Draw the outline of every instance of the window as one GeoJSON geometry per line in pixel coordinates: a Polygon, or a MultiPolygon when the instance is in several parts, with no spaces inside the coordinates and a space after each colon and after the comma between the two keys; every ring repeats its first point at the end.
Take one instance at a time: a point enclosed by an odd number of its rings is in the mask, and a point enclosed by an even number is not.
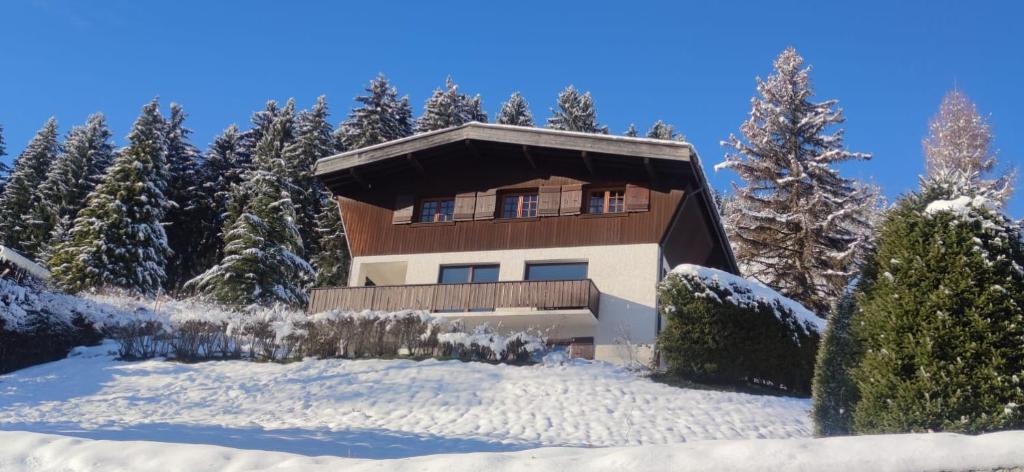
{"type": "Polygon", "coordinates": [[[526,268],[525,280],[532,280],[541,281],[548,280],[582,280],[587,278],[588,263],[584,262],[573,262],[571,263],[527,263],[526,268]]]}
{"type": "Polygon", "coordinates": [[[625,212],[625,190],[620,187],[615,189],[593,190],[589,192],[588,205],[588,209],[589,213],[596,214],[621,213],[625,212]]]}
{"type": "Polygon", "coordinates": [[[440,270],[439,279],[439,284],[477,283],[498,282],[499,265],[460,265],[458,266],[442,266],[440,270]]]}
{"type": "Polygon", "coordinates": [[[519,193],[515,194],[509,194],[502,197],[502,218],[510,219],[519,218],[530,218],[537,217],[538,213],[538,202],[539,198],[537,193],[519,193]]]}
{"type": "Polygon", "coordinates": [[[424,223],[446,222],[453,221],[454,217],[455,203],[454,199],[448,198],[443,198],[439,199],[430,199],[422,201],[420,211],[419,222],[424,223]]]}

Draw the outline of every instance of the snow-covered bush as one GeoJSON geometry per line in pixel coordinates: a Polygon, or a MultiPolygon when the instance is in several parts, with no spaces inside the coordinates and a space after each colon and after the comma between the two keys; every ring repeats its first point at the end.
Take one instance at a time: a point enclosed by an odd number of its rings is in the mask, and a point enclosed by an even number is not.
{"type": "Polygon", "coordinates": [[[463,331],[457,324],[452,331],[443,333],[437,336],[443,356],[467,360],[515,363],[526,363],[538,360],[546,350],[546,343],[543,337],[524,332],[519,332],[506,336],[499,334],[488,325],[484,324],[476,327],[470,332],[463,331]]]}
{"type": "Polygon", "coordinates": [[[667,362],[670,373],[699,381],[735,383],[750,382],[799,393],[809,393],[816,349],[825,322],[798,303],[782,296],[764,285],[719,270],[685,264],[674,269],[662,283],[659,290],[663,316],[667,317],[667,325],[659,336],[658,347],[667,362]]]}

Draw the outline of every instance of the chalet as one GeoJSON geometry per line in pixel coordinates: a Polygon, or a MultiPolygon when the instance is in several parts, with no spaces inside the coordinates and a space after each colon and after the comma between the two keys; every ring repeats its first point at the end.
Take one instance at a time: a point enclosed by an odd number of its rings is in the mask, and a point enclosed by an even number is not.
{"type": "Polygon", "coordinates": [[[339,204],[352,261],[348,287],[315,290],[311,295],[310,311],[334,309],[375,310],[422,309],[472,325],[486,323],[506,329],[538,328],[575,356],[617,361],[637,355],[647,359],[662,322],[658,314],[657,284],[670,268],[686,262],[737,272],[736,263],[725,236],[694,148],[688,143],[489,124],[471,123],[331,156],[318,162],[315,171],[339,204]]]}

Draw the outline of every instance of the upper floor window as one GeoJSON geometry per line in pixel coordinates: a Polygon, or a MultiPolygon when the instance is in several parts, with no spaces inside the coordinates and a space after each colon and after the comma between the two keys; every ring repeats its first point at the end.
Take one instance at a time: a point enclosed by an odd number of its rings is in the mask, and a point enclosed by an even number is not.
{"type": "Polygon", "coordinates": [[[538,209],[539,195],[535,192],[525,192],[503,195],[502,200],[501,217],[506,219],[519,218],[530,218],[538,216],[538,209]]]}
{"type": "Polygon", "coordinates": [[[588,212],[594,214],[622,213],[626,211],[625,201],[625,189],[621,188],[615,188],[613,189],[607,189],[591,190],[588,194],[588,212]]]}
{"type": "Polygon", "coordinates": [[[437,199],[426,199],[422,201],[419,216],[419,222],[424,223],[446,222],[454,220],[455,202],[453,198],[439,198],[437,199]]]}

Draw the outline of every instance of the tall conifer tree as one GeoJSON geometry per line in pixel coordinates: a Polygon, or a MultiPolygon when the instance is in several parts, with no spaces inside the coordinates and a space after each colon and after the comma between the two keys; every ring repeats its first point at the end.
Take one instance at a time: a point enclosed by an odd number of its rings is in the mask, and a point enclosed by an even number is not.
{"type": "MultiPolygon", "coordinates": [[[[8,166],[5,162],[0,161],[0,196],[3,193],[10,170],[8,166]]],[[[3,135],[3,126],[4,125],[0,124],[0,160],[6,155],[6,150],[5,143],[3,135]]]]}
{"type": "Polygon", "coordinates": [[[868,154],[850,152],[844,148],[842,129],[830,132],[830,128],[844,121],[841,109],[835,109],[836,101],[812,102],[813,91],[809,77],[810,68],[803,68],[803,60],[793,48],[787,48],[774,62],[775,74],[757,82],[758,97],[754,99],[750,118],[740,126],[745,141],[732,135],[722,144],[733,150],[716,169],[730,168],[742,178],[744,186],[736,186],[726,225],[742,269],[746,274],[799,301],[821,315],[843,291],[869,246],[872,213],[877,198],[868,187],[841,176],[833,165],[844,161],[871,158],[868,154]]]}
{"type": "Polygon", "coordinates": [[[629,137],[638,137],[639,133],[635,125],[636,124],[631,123],[623,135],[629,137]]]}
{"type": "Polygon", "coordinates": [[[289,192],[289,183],[286,178],[287,168],[282,156],[294,126],[293,113],[288,112],[278,115],[257,146],[252,168],[241,185],[248,196],[240,212],[224,230],[224,257],[219,263],[186,284],[186,288],[220,303],[240,305],[281,303],[292,306],[303,306],[308,299],[303,287],[312,278],[313,269],[300,255],[303,251],[301,236],[295,223],[296,214],[289,192]]]}
{"type": "Polygon", "coordinates": [[[297,224],[306,250],[305,257],[311,257],[317,253],[319,246],[319,238],[316,231],[317,215],[321,212],[325,197],[323,187],[312,171],[316,161],[334,153],[335,147],[332,127],[328,121],[329,113],[325,96],[320,96],[311,110],[300,113],[297,120],[297,128],[295,141],[287,145],[283,152],[283,158],[288,170],[290,182],[290,192],[297,216],[297,224]]]}
{"type": "Polygon", "coordinates": [[[608,134],[608,128],[598,124],[595,107],[590,92],[582,93],[576,90],[574,86],[570,85],[559,94],[556,107],[551,109],[552,115],[547,121],[547,127],[553,129],[591,133],[608,134]]]}
{"type": "Polygon", "coordinates": [[[47,261],[53,244],[64,239],[71,223],[85,204],[86,198],[101,181],[115,154],[112,136],[103,114],[97,113],[90,116],[84,126],[76,126],[68,133],[61,152],[51,166],[46,178],[33,197],[32,215],[31,219],[33,226],[27,239],[31,246],[25,248],[27,254],[43,262],[47,261]]]}
{"type": "Polygon", "coordinates": [[[650,130],[647,133],[646,137],[648,138],[664,140],[676,140],[681,141],[685,139],[683,135],[675,131],[673,126],[665,123],[661,120],[657,120],[652,126],[650,130]]]}
{"type": "Polygon", "coordinates": [[[358,96],[354,99],[360,104],[351,111],[346,119],[338,128],[336,134],[336,142],[339,150],[352,150],[409,136],[413,134],[412,110],[407,97],[398,98],[398,92],[382,74],[372,80],[366,89],[367,95],[358,96]]]}
{"type": "Polygon", "coordinates": [[[435,89],[432,95],[426,102],[423,115],[417,120],[417,132],[425,132],[457,126],[473,121],[482,122],[487,122],[487,114],[483,111],[480,96],[470,97],[464,94],[459,93],[458,88],[451,76],[447,76],[445,89],[435,89]]]}
{"type": "Polygon", "coordinates": [[[167,170],[165,136],[166,122],[160,114],[158,101],[154,99],[143,108],[128,137],[128,146],[120,151],[108,169],[102,181],[88,197],[86,207],[79,212],[69,233],[68,240],[58,245],[50,262],[54,282],[70,291],[107,287],[115,287],[146,295],[158,293],[163,287],[167,259],[171,255],[162,223],[166,208],[165,198],[167,170]]]}
{"type": "Polygon", "coordinates": [[[37,133],[15,161],[14,168],[0,197],[0,243],[20,251],[31,248],[31,240],[25,236],[30,234],[33,227],[31,220],[32,200],[40,185],[45,181],[47,172],[61,150],[58,141],[57,120],[51,117],[37,133]]]}
{"type": "Polygon", "coordinates": [[[1015,171],[997,172],[997,152],[991,148],[992,134],[990,122],[978,113],[976,106],[963,91],[955,89],[946,94],[937,113],[929,123],[929,135],[923,141],[927,172],[926,179],[934,181],[939,185],[956,186],[965,194],[977,195],[1004,204],[1012,196],[1015,171]]]}
{"type": "Polygon", "coordinates": [[[535,124],[529,105],[520,92],[516,91],[510,96],[509,100],[503,103],[496,120],[497,124],[531,127],[535,126],[535,124]]]}
{"type": "Polygon", "coordinates": [[[320,287],[342,286],[347,285],[347,279],[350,260],[346,241],[346,237],[337,204],[332,200],[325,198],[322,206],[322,210],[317,219],[317,229],[319,241],[319,251],[313,258],[311,262],[316,270],[315,286],[320,287]]]}
{"type": "Polygon", "coordinates": [[[209,209],[204,202],[209,197],[203,192],[201,176],[202,161],[200,152],[190,141],[189,136],[192,131],[183,125],[187,116],[181,106],[175,103],[170,104],[170,115],[165,132],[166,152],[166,159],[168,171],[168,184],[166,194],[168,205],[165,220],[165,227],[169,246],[175,255],[167,263],[167,287],[172,289],[180,287],[183,283],[200,272],[200,255],[197,238],[206,231],[205,227],[212,216],[206,213],[209,209]]]}

